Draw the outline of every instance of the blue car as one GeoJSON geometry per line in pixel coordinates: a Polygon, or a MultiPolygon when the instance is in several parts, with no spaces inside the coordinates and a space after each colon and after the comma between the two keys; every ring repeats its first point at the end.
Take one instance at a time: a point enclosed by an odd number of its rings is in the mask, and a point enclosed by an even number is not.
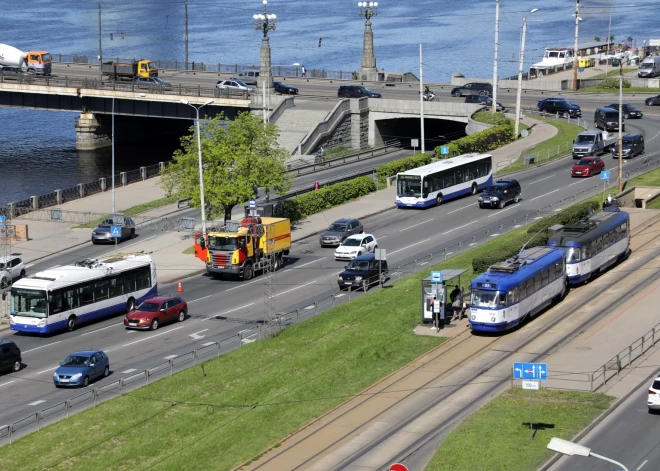
{"type": "Polygon", "coordinates": [[[100,350],[89,350],[76,352],[71,354],[62,362],[53,375],[53,380],[56,387],[87,387],[91,381],[100,378],[107,377],[110,372],[109,360],[106,354],[100,350]]]}

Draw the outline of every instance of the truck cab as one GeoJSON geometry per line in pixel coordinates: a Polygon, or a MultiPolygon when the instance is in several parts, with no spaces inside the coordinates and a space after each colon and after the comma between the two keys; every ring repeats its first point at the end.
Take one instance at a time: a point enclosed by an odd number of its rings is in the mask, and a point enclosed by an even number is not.
{"type": "Polygon", "coordinates": [[[158,70],[157,66],[155,62],[150,60],[137,60],[137,66],[136,73],[137,77],[143,77],[147,78],[152,77],[158,77],[158,70]]]}

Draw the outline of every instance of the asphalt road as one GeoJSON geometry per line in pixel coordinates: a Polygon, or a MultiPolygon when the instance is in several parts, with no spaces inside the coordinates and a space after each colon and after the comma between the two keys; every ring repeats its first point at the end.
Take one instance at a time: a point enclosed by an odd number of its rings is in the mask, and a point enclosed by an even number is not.
{"type": "MultiPolygon", "coordinates": [[[[114,381],[130,370],[140,370],[163,361],[164,357],[189,351],[204,343],[228,337],[246,328],[244,324],[215,319],[217,315],[251,321],[263,320],[263,280],[258,277],[248,283],[235,280],[213,280],[206,276],[196,276],[185,281],[183,297],[189,304],[191,317],[181,324],[163,326],[158,332],[126,331],[117,317],[83,327],[73,332],[42,337],[9,332],[0,333],[0,338],[14,340],[22,350],[24,367],[20,372],[0,377],[0,423],[8,423],[77,394],[76,390],[55,390],[50,376],[58,364],[69,352],[85,348],[100,348],[109,353],[113,373],[107,381],[114,381]]],[[[381,248],[387,249],[389,266],[395,271],[395,267],[455,244],[490,229],[492,234],[497,232],[500,224],[510,224],[515,217],[519,225],[526,214],[600,183],[597,178],[575,180],[570,178],[569,171],[573,161],[567,158],[516,175],[523,188],[523,200],[502,210],[480,210],[476,204],[476,197],[466,197],[426,210],[392,210],[364,220],[365,230],[375,235],[381,248]]],[[[275,274],[275,301],[277,310],[283,312],[306,307],[336,291],[336,278],[345,263],[333,261],[332,249],[321,249],[316,238],[295,243],[284,269],[275,274]]],[[[30,268],[32,272],[109,252],[111,248],[85,245],[36,263],[30,268]]],[[[629,132],[643,132],[646,136],[648,156],[660,150],[658,115],[647,115],[644,119],[628,122],[629,132]]],[[[160,293],[175,293],[175,285],[160,285],[160,293]]],[[[626,163],[625,168],[638,166],[642,159],[638,158],[626,163]]],[[[614,168],[617,162],[606,155],[607,168],[614,168]]],[[[201,262],[191,256],[190,266],[202,268],[201,262]]],[[[148,229],[140,232],[140,237],[150,237],[156,234],[148,229]]],[[[593,102],[592,111],[600,101],[596,98],[588,98],[593,102]]],[[[192,209],[181,214],[194,214],[192,209]]]]}

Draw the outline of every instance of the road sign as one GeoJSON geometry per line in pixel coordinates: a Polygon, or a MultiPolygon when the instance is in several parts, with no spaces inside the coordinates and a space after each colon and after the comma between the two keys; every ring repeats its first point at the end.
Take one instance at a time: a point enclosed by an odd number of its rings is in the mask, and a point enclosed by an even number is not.
{"type": "Polygon", "coordinates": [[[404,465],[400,463],[395,463],[390,466],[389,471],[408,471],[408,468],[404,465]]]}
{"type": "Polygon", "coordinates": [[[110,229],[110,233],[112,237],[119,238],[121,237],[121,226],[117,226],[113,225],[110,229]]]}
{"type": "Polygon", "coordinates": [[[522,388],[526,390],[539,390],[540,388],[540,381],[534,380],[523,380],[522,383],[522,388]]]}
{"type": "Polygon", "coordinates": [[[603,180],[609,180],[610,178],[610,171],[601,171],[600,175],[600,179],[603,180]]]}
{"type": "Polygon", "coordinates": [[[584,72],[585,68],[584,70],[584,67],[581,67],[577,70],[580,72],[584,72]]]}
{"type": "Polygon", "coordinates": [[[444,155],[448,155],[449,153],[449,147],[445,145],[441,146],[441,154],[444,155]]]}
{"type": "Polygon", "coordinates": [[[528,130],[527,129],[523,129],[521,132],[521,136],[523,137],[527,137],[529,134],[528,130]]]}
{"type": "Polygon", "coordinates": [[[386,260],[386,249],[384,249],[376,248],[374,252],[375,254],[375,259],[378,260],[386,260]]]}
{"type": "Polygon", "coordinates": [[[419,147],[419,140],[417,139],[411,139],[411,147],[415,148],[419,147]]]}
{"type": "Polygon", "coordinates": [[[547,364],[527,363],[515,362],[513,365],[513,369],[514,379],[529,380],[547,380],[547,364]]]}
{"type": "Polygon", "coordinates": [[[256,204],[256,200],[249,200],[248,207],[250,209],[256,209],[257,205],[256,204]]]}
{"type": "Polygon", "coordinates": [[[6,222],[6,217],[4,216],[0,216],[0,226],[4,226],[6,222]]]}
{"type": "Polygon", "coordinates": [[[430,281],[434,283],[442,283],[442,271],[431,271],[430,276],[430,281]]]}

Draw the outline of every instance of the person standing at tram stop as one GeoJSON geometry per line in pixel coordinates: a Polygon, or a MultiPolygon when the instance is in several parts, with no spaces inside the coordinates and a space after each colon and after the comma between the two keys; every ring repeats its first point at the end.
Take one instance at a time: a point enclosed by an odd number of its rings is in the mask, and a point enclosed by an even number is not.
{"type": "Polygon", "coordinates": [[[462,291],[457,284],[450,294],[450,299],[452,304],[453,312],[453,316],[450,322],[461,320],[462,316],[463,302],[463,296],[462,291]]]}

